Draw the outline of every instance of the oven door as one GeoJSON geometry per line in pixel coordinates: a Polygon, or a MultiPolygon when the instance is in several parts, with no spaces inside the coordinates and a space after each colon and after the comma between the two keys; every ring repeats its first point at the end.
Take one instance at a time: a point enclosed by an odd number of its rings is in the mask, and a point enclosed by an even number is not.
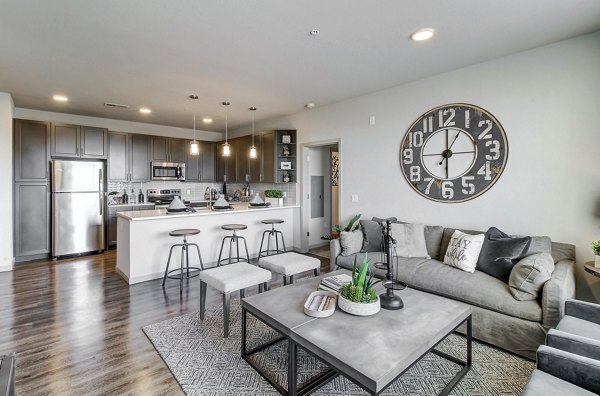
{"type": "Polygon", "coordinates": [[[156,162],[152,162],[152,180],[174,180],[185,181],[185,163],[156,162]]]}

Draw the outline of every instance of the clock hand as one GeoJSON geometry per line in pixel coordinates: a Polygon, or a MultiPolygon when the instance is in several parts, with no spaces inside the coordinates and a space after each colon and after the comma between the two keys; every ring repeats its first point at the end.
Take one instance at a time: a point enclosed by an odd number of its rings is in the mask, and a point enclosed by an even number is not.
{"type": "Polygon", "coordinates": [[[456,136],[454,138],[448,149],[449,150],[450,150],[460,134],[460,132],[458,132],[456,136]]]}

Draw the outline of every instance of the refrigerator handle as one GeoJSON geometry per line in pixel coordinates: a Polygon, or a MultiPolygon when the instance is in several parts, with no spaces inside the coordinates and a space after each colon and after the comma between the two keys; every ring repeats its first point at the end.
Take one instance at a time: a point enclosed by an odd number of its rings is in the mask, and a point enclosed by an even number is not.
{"type": "Polygon", "coordinates": [[[99,214],[102,215],[103,215],[103,203],[104,205],[103,198],[103,170],[101,169],[99,169],[99,214]]]}

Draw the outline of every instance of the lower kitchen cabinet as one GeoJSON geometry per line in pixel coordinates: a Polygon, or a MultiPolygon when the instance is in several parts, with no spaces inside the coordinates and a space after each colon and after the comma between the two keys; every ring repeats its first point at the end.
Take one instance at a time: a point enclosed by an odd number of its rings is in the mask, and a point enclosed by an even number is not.
{"type": "Polygon", "coordinates": [[[51,249],[50,243],[51,239],[51,234],[50,185],[48,182],[19,182],[14,184],[14,247],[15,261],[18,262],[45,257],[50,253],[51,249]]]}

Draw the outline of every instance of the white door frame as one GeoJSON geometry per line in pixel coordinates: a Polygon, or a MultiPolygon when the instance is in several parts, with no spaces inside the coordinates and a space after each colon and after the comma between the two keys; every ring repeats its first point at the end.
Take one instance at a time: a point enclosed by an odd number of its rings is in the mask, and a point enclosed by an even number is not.
{"type": "Polygon", "coordinates": [[[300,152],[302,153],[301,164],[302,164],[300,178],[301,182],[300,189],[300,198],[299,203],[301,206],[300,248],[303,253],[309,251],[309,238],[307,234],[309,230],[309,222],[311,210],[310,205],[310,164],[308,159],[309,149],[324,146],[328,146],[337,144],[339,156],[339,188],[338,192],[339,202],[339,218],[342,219],[343,205],[342,201],[343,191],[342,175],[343,171],[342,150],[342,138],[329,139],[318,141],[308,142],[300,144],[300,152]]]}

